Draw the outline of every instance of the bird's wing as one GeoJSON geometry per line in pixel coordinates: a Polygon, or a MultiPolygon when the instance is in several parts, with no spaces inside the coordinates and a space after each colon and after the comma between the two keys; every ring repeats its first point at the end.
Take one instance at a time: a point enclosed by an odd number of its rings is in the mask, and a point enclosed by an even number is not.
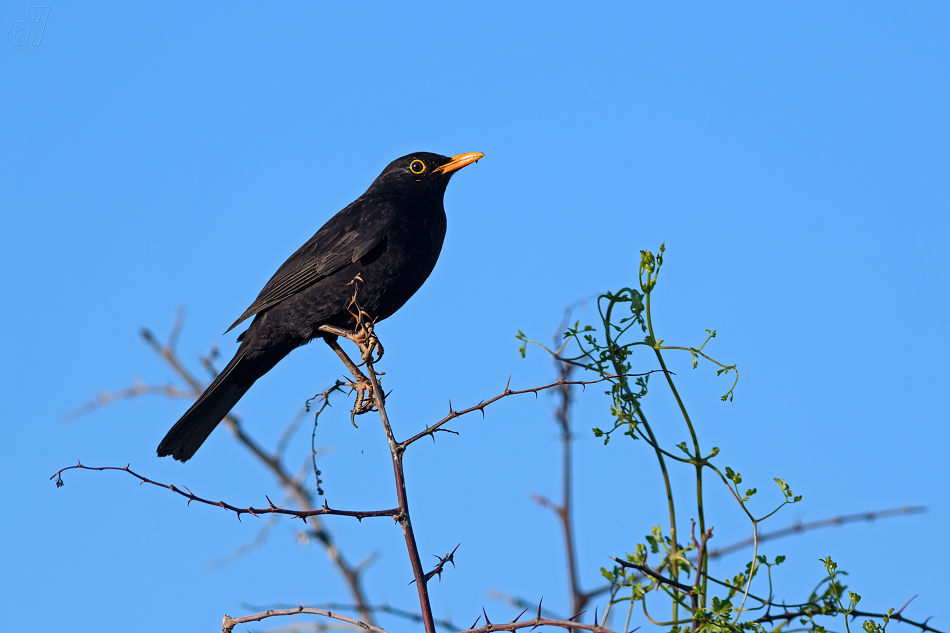
{"type": "Polygon", "coordinates": [[[333,217],[309,240],[284,263],[265,286],[255,301],[227,330],[228,332],[249,317],[265,310],[361,258],[385,240],[389,232],[395,213],[395,205],[390,201],[378,198],[360,198],[333,217]]]}

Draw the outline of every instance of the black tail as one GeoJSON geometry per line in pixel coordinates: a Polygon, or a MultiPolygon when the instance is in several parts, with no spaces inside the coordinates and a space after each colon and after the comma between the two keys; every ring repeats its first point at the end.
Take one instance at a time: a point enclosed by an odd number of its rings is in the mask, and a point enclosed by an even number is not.
{"type": "Polygon", "coordinates": [[[274,366],[279,358],[271,362],[262,363],[260,359],[248,360],[244,354],[244,350],[240,350],[192,406],[170,430],[158,446],[157,453],[160,458],[171,454],[174,459],[184,462],[192,457],[219,423],[229,412],[260,376],[274,366]]]}

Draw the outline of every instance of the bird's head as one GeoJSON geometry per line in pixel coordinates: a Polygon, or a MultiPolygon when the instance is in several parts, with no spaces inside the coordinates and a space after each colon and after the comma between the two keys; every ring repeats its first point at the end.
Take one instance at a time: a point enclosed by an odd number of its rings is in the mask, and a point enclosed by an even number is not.
{"type": "Polygon", "coordinates": [[[466,153],[450,157],[428,152],[418,152],[401,157],[390,163],[371,185],[370,190],[384,189],[388,192],[414,196],[423,195],[431,195],[441,197],[451,177],[456,171],[481,159],[485,155],[479,152],[466,153]]]}

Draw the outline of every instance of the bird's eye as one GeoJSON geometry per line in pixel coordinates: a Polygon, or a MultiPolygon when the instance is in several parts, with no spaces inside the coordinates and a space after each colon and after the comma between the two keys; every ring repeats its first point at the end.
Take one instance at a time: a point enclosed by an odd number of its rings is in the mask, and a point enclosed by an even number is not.
{"type": "Polygon", "coordinates": [[[416,159],[411,162],[409,167],[411,172],[415,174],[422,174],[426,169],[426,165],[420,160],[416,159]]]}

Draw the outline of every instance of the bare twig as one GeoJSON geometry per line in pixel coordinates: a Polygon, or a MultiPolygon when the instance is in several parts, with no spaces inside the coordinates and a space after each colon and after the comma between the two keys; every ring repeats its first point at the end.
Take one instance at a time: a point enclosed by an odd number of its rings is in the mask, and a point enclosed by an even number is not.
{"type": "Polygon", "coordinates": [[[365,630],[374,631],[378,633],[388,633],[383,629],[350,617],[329,611],[312,607],[300,607],[288,609],[272,610],[237,618],[233,618],[228,615],[224,616],[222,624],[222,633],[231,633],[236,625],[251,622],[257,622],[272,617],[306,614],[318,615],[346,622],[365,630]]]}
{"type": "Polygon", "coordinates": [[[537,617],[529,620],[519,622],[501,623],[493,623],[474,628],[474,627],[458,633],[489,633],[493,631],[514,631],[531,627],[532,629],[542,626],[546,626],[557,627],[570,630],[575,629],[591,631],[597,633],[613,633],[613,632],[599,625],[593,624],[585,624],[576,622],[572,619],[562,620],[537,617]]]}
{"type": "Polygon", "coordinates": [[[138,382],[124,389],[108,392],[102,392],[93,399],[71,410],[64,415],[66,420],[73,420],[78,418],[117,401],[134,399],[144,395],[162,395],[175,399],[193,398],[193,392],[183,390],[172,384],[162,385],[149,385],[138,382]]]}
{"type": "MultiPolygon", "coordinates": [[[[377,613],[382,613],[415,622],[423,622],[421,614],[402,609],[385,604],[373,605],[370,604],[365,606],[370,612],[377,613]]],[[[358,609],[354,605],[335,603],[324,603],[319,605],[314,605],[318,608],[334,612],[340,612],[355,611],[358,609]]],[[[454,631],[460,628],[448,619],[435,619],[434,621],[437,626],[454,631]]],[[[297,608],[289,605],[280,604],[270,606],[270,610],[279,609],[297,608]]],[[[256,611],[265,611],[267,609],[250,605],[241,605],[249,610],[256,611]]]]}
{"type": "MultiPolygon", "coordinates": [[[[799,522],[785,528],[757,535],[759,544],[765,541],[781,538],[789,535],[827,527],[831,527],[854,522],[867,521],[903,515],[925,513],[928,508],[921,506],[905,506],[897,508],[836,516],[810,522],[799,522]]],[[[754,540],[750,537],[724,547],[711,550],[708,555],[711,558],[720,557],[752,546],[754,540]]]]}
{"type": "MultiPolygon", "coordinates": [[[[565,556],[567,561],[573,613],[581,612],[588,604],[590,596],[581,590],[577,568],[576,544],[574,540],[572,479],[573,465],[572,449],[573,445],[573,436],[571,430],[571,412],[573,401],[570,384],[566,384],[577,366],[559,361],[555,361],[559,379],[566,382],[555,390],[561,401],[554,415],[561,431],[562,459],[562,501],[555,511],[560,521],[565,541],[565,556]]],[[[564,322],[559,330],[564,332],[571,311],[566,311],[564,322]]]]}
{"type": "MultiPolygon", "coordinates": [[[[454,558],[454,554],[460,545],[459,544],[450,552],[443,557],[435,556],[439,561],[435,568],[425,574],[425,581],[431,580],[431,577],[438,575],[441,582],[441,574],[444,569],[444,565],[450,562],[455,569],[454,558]]],[[[414,580],[409,583],[410,585],[416,581],[414,580]]]]}
{"type": "MultiPolygon", "coordinates": [[[[457,411],[452,410],[450,405],[450,413],[438,422],[412,437],[400,443],[399,447],[404,450],[411,444],[440,430],[442,426],[452,420],[467,414],[477,411],[483,412],[486,407],[502,399],[510,396],[528,394],[537,394],[542,391],[565,386],[580,386],[584,387],[615,379],[615,376],[609,376],[587,381],[581,381],[559,380],[549,384],[537,387],[520,390],[510,390],[510,379],[504,391],[497,395],[474,406],[457,411]]],[[[627,374],[626,377],[643,376],[654,373],[662,373],[662,370],[651,370],[651,371],[635,374],[627,374]]]]}
{"type": "MultiPolygon", "coordinates": [[[[238,618],[233,618],[227,615],[223,617],[222,633],[231,633],[236,625],[263,620],[267,618],[305,614],[317,615],[343,621],[365,630],[387,633],[384,629],[370,625],[350,617],[322,609],[300,606],[295,608],[271,610],[238,618]]],[[[542,626],[549,626],[567,629],[578,629],[590,631],[597,633],[614,633],[608,629],[598,625],[577,623],[571,619],[565,620],[547,619],[539,616],[530,620],[506,623],[491,623],[475,628],[467,629],[459,633],[489,633],[493,631],[514,631],[527,628],[536,628],[542,626]]]]}
{"type": "Polygon", "coordinates": [[[188,503],[195,502],[207,505],[220,507],[226,510],[236,513],[239,519],[244,513],[256,516],[264,514],[280,514],[302,519],[317,515],[329,515],[348,516],[361,520],[370,517],[398,517],[400,510],[394,509],[371,511],[359,511],[337,510],[331,509],[325,501],[323,508],[311,510],[299,510],[279,508],[268,499],[269,507],[256,508],[252,506],[244,508],[238,507],[223,501],[214,501],[197,496],[187,489],[183,490],[171,484],[164,484],[150,479],[136,473],[130,469],[129,464],[125,467],[91,467],[79,464],[63,468],[52,475],[51,480],[55,478],[57,487],[65,485],[60,474],[66,471],[75,469],[95,471],[123,471],[138,479],[143,483],[167,489],[188,499],[188,503]]]}
{"type": "Polygon", "coordinates": [[[374,367],[371,354],[365,354],[364,358],[373,390],[374,399],[389,445],[393,463],[398,509],[398,514],[393,517],[400,523],[403,531],[409,557],[418,592],[424,627],[427,633],[435,633],[435,627],[428,595],[427,582],[422,566],[410,518],[403,463],[405,447],[397,443],[393,435],[383,397],[378,397],[382,392],[374,367]]]}

